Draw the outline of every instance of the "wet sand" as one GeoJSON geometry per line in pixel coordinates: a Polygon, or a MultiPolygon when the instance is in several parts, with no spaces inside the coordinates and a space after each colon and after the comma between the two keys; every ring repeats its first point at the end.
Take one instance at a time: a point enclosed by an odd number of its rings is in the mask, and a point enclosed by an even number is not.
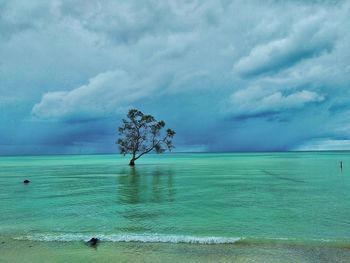
{"type": "Polygon", "coordinates": [[[314,245],[306,246],[279,244],[225,244],[213,245],[191,244],[154,243],[122,242],[101,242],[97,248],[88,247],[84,242],[52,242],[30,241],[8,240],[0,239],[0,262],[8,263],[13,262],[29,263],[40,262],[54,263],[65,262],[183,262],[252,262],[287,263],[297,262],[301,263],[324,262],[350,262],[350,248],[346,247],[332,246],[316,246],[314,245]]]}

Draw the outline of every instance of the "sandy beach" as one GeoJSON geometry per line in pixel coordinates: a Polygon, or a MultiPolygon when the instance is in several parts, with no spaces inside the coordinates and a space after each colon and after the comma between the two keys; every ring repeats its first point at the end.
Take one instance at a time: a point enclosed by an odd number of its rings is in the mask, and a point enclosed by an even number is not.
{"type": "Polygon", "coordinates": [[[103,263],[116,262],[160,262],[186,262],[193,263],[208,262],[262,263],[266,262],[273,263],[310,263],[349,262],[350,254],[350,248],[342,247],[316,246],[306,246],[275,244],[266,245],[260,244],[210,245],[190,244],[148,243],[119,243],[105,242],[100,244],[96,249],[89,247],[83,242],[38,242],[6,240],[1,239],[0,244],[0,262],[26,263],[43,262],[51,263],[76,262],[99,262],[103,263]]]}

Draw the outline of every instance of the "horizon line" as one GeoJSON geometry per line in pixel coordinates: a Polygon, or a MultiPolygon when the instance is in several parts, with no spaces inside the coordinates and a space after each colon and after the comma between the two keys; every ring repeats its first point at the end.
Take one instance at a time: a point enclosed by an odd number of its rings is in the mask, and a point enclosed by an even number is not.
{"type": "MultiPolygon", "coordinates": [[[[147,154],[150,155],[175,154],[238,154],[261,153],[296,153],[301,152],[299,153],[316,152],[350,152],[350,149],[346,150],[293,150],[277,151],[279,150],[273,151],[221,151],[223,152],[217,151],[187,151],[171,152],[167,152],[160,154],[154,152],[147,154]]],[[[109,153],[60,153],[38,154],[12,154],[6,155],[0,154],[0,157],[15,157],[38,156],[61,156],[90,155],[123,155],[120,153],[113,153],[107,152],[109,153]]]]}

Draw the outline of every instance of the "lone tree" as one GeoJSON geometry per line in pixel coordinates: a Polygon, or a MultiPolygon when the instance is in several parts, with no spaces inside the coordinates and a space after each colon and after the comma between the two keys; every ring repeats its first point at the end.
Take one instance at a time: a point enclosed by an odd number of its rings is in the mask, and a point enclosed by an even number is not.
{"type": "Polygon", "coordinates": [[[140,111],[136,109],[130,109],[127,115],[127,119],[122,120],[123,124],[118,129],[120,137],[117,142],[119,145],[120,153],[124,155],[131,153],[132,157],[129,163],[130,167],[135,165],[135,161],[145,154],[154,151],[157,153],[162,153],[166,150],[171,151],[173,147],[172,140],[176,132],[168,128],[165,133],[160,131],[165,127],[165,123],[163,120],[157,121],[153,116],[144,114],[140,111]]]}

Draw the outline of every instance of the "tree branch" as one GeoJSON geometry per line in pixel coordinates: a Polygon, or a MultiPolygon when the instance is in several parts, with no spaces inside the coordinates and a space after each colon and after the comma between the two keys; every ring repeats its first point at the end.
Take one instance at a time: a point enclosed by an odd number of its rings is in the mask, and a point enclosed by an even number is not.
{"type": "Polygon", "coordinates": [[[152,142],[152,146],[148,149],[140,154],[139,156],[135,158],[135,160],[139,159],[141,156],[152,151],[159,142],[155,143],[155,141],[156,133],[153,134],[152,142]]]}
{"type": "Polygon", "coordinates": [[[169,137],[168,136],[167,134],[163,139],[158,141],[155,144],[155,133],[152,140],[153,141],[152,146],[148,149],[140,154],[140,155],[133,159],[137,160],[138,159],[145,154],[151,152],[156,146],[157,145],[161,143],[162,141],[164,144],[165,140],[169,137]]]}

